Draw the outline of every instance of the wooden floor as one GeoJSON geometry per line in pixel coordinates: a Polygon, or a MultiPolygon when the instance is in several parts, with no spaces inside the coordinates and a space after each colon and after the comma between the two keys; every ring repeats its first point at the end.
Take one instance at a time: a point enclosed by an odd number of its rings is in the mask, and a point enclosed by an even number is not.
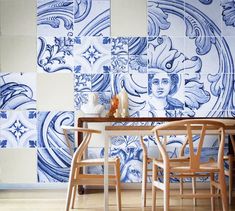
{"type": "MultiPolygon", "coordinates": [[[[0,211],[64,211],[66,194],[66,190],[23,190],[25,191],[19,190],[18,191],[12,190],[4,191],[6,190],[0,190],[0,211]]],[[[103,192],[96,190],[87,190],[87,193],[84,195],[80,195],[76,201],[75,210],[88,211],[103,211],[103,192]]],[[[151,211],[151,191],[148,191],[147,196],[147,207],[144,209],[141,208],[140,199],[140,190],[122,190],[122,211],[151,211]]],[[[198,207],[193,207],[192,200],[188,199],[184,199],[182,202],[179,198],[171,198],[171,211],[192,211],[205,211],[210,210],[210,199],[206,200],[198,200],[198,207]]],[[[115,211],[116,207],[115,192],[110,190],[110,211],[115,211]]],[[[163,211],[162,202],[162,195],[160,191],[158,191],[157,196],[157,211],[163,211]]],[[[219,200],[216,200],[216,210],[218,211],[222,210],[219,200]]],[[[235,199],[234,204],[230,207],[230,211],[235,210],[235,199]]]]}

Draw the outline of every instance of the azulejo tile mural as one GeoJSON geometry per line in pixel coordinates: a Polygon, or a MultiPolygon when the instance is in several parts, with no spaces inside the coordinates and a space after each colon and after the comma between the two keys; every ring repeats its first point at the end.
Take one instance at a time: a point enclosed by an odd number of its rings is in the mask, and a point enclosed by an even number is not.
{"type": "MultiPolygon", "coordinates": [[[[98,93],[99,101],[108,111],[111,97],[123,88],[127,91],[129,99],[129,114],[134,117],[146,116],[165,117],[235,117],[235,74],[234,69],[235,47],[234,41],[235,37],[234,1],[228,0],[186,0],[182,1],[168,0],[146,0],[147,8],[148,36],[144,37],[135,36],[131,37],[112,37],[110,33],[112,28],[110,20],[110,0],[38,0],[37,17],[37,72],[41,74],[52,74],[66,72],[72,72],[74,76],[74,112],[37,111],[37,121],[38,177],[40,182],[67,181],[69,167],[71,158],[65,144],[58,122],[72,125],[72,113],[79,110],[86,101],[89,93],[98,93]]],[[[0,100],[1,120],[12,119],[12,123],[22,124],[22,131],[29,128],[19,117],[9,116],[8,111],[25,110],[36,109],[36,97],[35,74],[18,73],[14,74],[0,73],[1,98],[0,100]]],[[[120,156],[122,161],[121,173],[123,182],[140,182],[142,171],[142,152],[137,137],[119,137],[114,140],[111,147],[111,154],[120,156]]],[[[1,147],[19,146],[19,142],[21,133],[15,135],[14,141],[8,142],[6,137],[14,136],[8,124],[8,134],[1,138],[1,147]]],[[[173,157],[177,152],[176,148],[182,144],[182,138],[172,137],[169,146],[169,154],[173,157]]],[[[96,148],[89,151],[91,157],[102,156],[103,149],[96,148]]],[[[152,137],[145,137],[145,143],[150,149],[156,146],[152,137]]],[[[214,139],[208,143],[207,148],[215,146],[216,139],[214,139]]],[[[29,147],[30,143],[23,139],[20,144],[29,147]]],[[[90,171],[102,172],[102,167],[90,171]]],[[[204,158],[209,153],[205,151],[204,158]]],[[[73,145],[73,137],[70,137],[73,145]]]]}

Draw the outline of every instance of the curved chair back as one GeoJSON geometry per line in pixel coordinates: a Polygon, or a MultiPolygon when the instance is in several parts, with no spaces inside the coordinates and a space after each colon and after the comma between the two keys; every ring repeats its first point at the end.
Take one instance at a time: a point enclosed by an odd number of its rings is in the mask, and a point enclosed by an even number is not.
{"type": "Polygon", "coordinates": [[[78,147],[75,152],[73,156],[72,163],[81,161],[83,155],[86,150],[91,139],[93,133],[100,134],[101,132],[102,131],[92,129],[77,127],[76,128],[68,126],[62,126],[63,131],[65,135],[66,141],[70,148],[71,153],[73,153],[73,148],[72,150],[69,144],[70,143],[68,137],[68,130],[76,132],[83,133],[83,138],[82,142],[78,147]]]}
{"type": "Polygon", "coordinates": [[[225,125],[221,122],[215,120],[197,119],[190,119],[184,120],[174,121],[154,127],[152,131],[155,135],[155,140],[160,152],[164,163],[167,163],[169,160],[169,158],[163,143],[161,140],[160,136],[165,135],[186,135],[187,141],[186,143],[189,147],[189,155],[190,159],[189,166],[193,171],[197,171],[200,166],[200,160],[203,144],[205,140],[205,136],[208,134],[219,134],[219,141],[218,160],[217,160],[219,168],[223,168],[224,143],[225,141],[225,125]],[[193,137],[195,135],[199,135],[199,140],[197,146],[198,147],[194,146],[193,137]]]}

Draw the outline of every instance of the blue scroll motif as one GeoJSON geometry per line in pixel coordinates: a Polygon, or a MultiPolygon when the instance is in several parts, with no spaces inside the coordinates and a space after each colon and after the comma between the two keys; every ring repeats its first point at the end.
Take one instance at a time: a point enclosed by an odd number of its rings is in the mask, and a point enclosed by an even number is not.
{"type": "Polygon", "coordinates": [[[228,0],[224,0],[222,2],[221,0],[221,5],[223,8],[223,13],[222,11],[223,18],[224,23],[225,21],[226,26],[230,26],[235,27],[235,2],[233,1],[228,0]]]}
{"type": "Polygon", "coordinates": [[[198,0],[203,4],[208,5],[212,3],[214,1],[212,0],[198,0]]]}
{"type": "Polygon", "coordinates": [[[45,71],[49,73],[58,72],[56,71],[65,70],[72,71],[73,69],[71,65],[72,64],[66,64],[66,58],[68,57],[72,57],[73,55],[73,39],[70,37],[61,37],[59,38],[55,37],[54,40],[54,45],[52,45],[48,44],[44,37],[39,37],[40,47],[37,59],[37,63],[39,67],[40,67],[45,71]]]}
{"type": "Polygon", "coordinates": [[[92,91],[95,92],[99,92],[110,91],[110,75],[108,74],[94,74],[91,79],[92,83],[91,82],[92,86],[92,91]]]}
{"type": "MultiPolygon", "coordinates": [[[[70,162],[71,164],[71,157],[69,149],[65,141],[63,132],[61,128],[62,125],[68,125],[72,126],[74,123],[74,116],[73,112],[60,112],[56,113],[50,112],[40,112],[39,116],[38,133],[39,146],[44,148],[39,149],[38,154],[38,165],[39,169],[38,171],[39,177],[39,181],[45,181],[41,178],[47,178],[47,180],[54,182],[60,181],[61,182],[66,182],[68,181],[70,162]]],[[[73,140],[73,136],[70,134],[69,138],[71,142],[71,146],[74,147],[73,140]]]]}
{"type": "MultiPolygon", "coordinates": [[[[110,27],[110,9],[106,9],[100,13],[95,17],[80,30],[79,29],[79,33],[75,36],[102,36],[103,31],[108,28],[110,27]]],[[[84,21],[87,17],[91,11],[92,5],[92,0],[74,0],[74,22],[77,23],[84,21]]]]}
{"type": "Polygon", "coordinates": [[[6,75],[1,74],[3,75],[0,75],[0,80],[4,82],[0,84],[0,91],[1,89],[0,96],[0,109],[7,110],[21,109],[34,110],[36,109],[36,101],[33,97],[33,91],[29,85],[23,84],[15,82],[5,82],[4,77],[5,76],[10,74],[4,74],[6,75]]]}
{"type": "Polygon", "coordinates": [[[134,55],[147,54],[147,38],[145,37],[131,37],[130,39],[129,37],[128,46],[128,54],[130,55],[134,55]]]}
{"type": "Polygon", "coordinates": [[[64,26],[67,30],[69,30],[73,29],[73,1],[59,0],[53,0],[49,2],[38,6],[37,11],[37,25],[49,25],[53,28],[59,28],[62,22],[63,22],[64,26]]]}
{"type": "MultiPolygon", "coordinates": [[[[208,80],[210,83],[210,90],[211,94],[217,97],[216,103],[213,106],[211,110],[206,116],[228,116],[235,115],[230,111],[234,109],[232,90],[234,89],[234,79],[232,75],[234,72],[234,65],[232,56],[229,48],[224,38],[219,36],[222,34],[220,30],[212,20],[196,8],[191,5],[182,3],[181,1],[165,1],[159,0],[159,6],[162,10],[166,14],[170,13],[176,15],[184,20],[186,25],[186,36],[195,40],[196,51],[198,55],[204,55],[210,52],[212,45],[214,45],[218,53],[218,59],[220,65],[217,74],[213,75],[212,74],[208,75],[208,80]]],[[[156,2],[153,3],[158,6],[156,2]]]]}
{"type": "Polygon", "coordinates": [[[160,32],[160,30],[165,30],[169,28],[170,26],[170,22],[167,21],[167,19],[168,15],[159,7],[158,8],[158,3],[155,1],[148,1],[148,35],[151,36],[158,36],[160,32]]]}

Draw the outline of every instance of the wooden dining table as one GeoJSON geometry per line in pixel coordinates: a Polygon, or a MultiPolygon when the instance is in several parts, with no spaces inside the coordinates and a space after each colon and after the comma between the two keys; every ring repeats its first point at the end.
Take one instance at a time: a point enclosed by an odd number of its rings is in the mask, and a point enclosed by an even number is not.
{"type": "MultiPolygon", "coordinates": [[[[187,119],[191,118],[151,118],[147,117],[135,118],[127,117],[129,118],[111,118],[103,117],[105,118],[99,117],[85,117],[78,119],[78,127],[85,127],[84,123],[94,122],[99,123],[103,122],[112,123],[120,123],[117,125],[113,125],[105,126],[105,130],[103,132],[105,136],[104,147],[104,210],[107,211],[109,210],[109,201],[108,178],[108,173],[109,169],[108,164],[108,151],[110,143],[111,138],[115,136],[121,136],[125,135],[132,136],[141,136],[152,135],[152,128],[154,127],[154,123],[159,122],[166,122],[187,119]],[[138,123],[139,125],[134,124],[133,126],[125,123],[138,123]],[[148,122],[150,124],[144,124],[148,122]]],[[[226,134],[235,135],[235,118],[206,118],[211,119],[223,122],[225,124],[226,128],[225,127],[226,134]]],[[[173,128],[178,131],[181,136],[184,132],[179,128],[173,128]]],[[[78,140],[78,144],[82,142],[82,137],[79,133],[78,140]]],[[[217,134],[213,130],[212,127],[209,134],[217,134]]],[[[165,134],[161,135],[170,135],[170,131],[165,131],[165,134]]],[[[204,118],[193,118],[196,119],[206,119],[204,118]]]]}

